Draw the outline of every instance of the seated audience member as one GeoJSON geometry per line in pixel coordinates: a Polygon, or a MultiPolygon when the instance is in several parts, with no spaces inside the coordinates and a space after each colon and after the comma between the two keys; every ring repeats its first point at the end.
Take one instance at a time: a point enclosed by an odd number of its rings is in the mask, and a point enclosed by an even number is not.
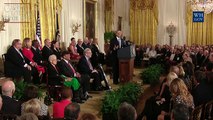
{"type": "Polygon", "coordinates": [[[43,65],[42,56],[42,55],[41,51],[39,47],[40,47],[40,42],[39,44],[38,40],[33,40],[32,43],[31,52],[32,50],[34,57],[33,55],[33,60],[39,65],[43,65]]]}
{"type": "Polygon", "coordinates": [[[77,47],[77,51],[79,54],[79,55],[83,56],[84,47],[82,46],[83,42],[82,39],[78,39],[76,47],[77,47]]]}
{"type": "Polygon", "coordinates": [[[64,114],[64,119],[67,120],[78,120],[79,118],[80,109],[80,105],[76,103],[71,103],[65,107],[64,114]]]}
{"type": "Polygon", "coordinates": [[[21,103],[18,101],[17,101],[14,99],[12,97],[15,91],[15,85],[13,81],[7,80],[9,81],[5,81],[2,85],[2,97],[3,103],[2,108],[1,110],[3,114],[12,114],[21,115],[21,103]]]}
{"type": "Polygon", "coordinates": [[[51,48],[53,52],[54,55],[56,55],[58,61],[62,60],[61,59],[61,52],[60,48],[59,41],[53,40],[51,43],[51,48]]]}
{"type": "Polygon", "coordinates": [[[30,61],[30,66],[31,64],[32,68],[37,68],[35,69],[37,70],[33,69],[34,70],[33,75],[33,82],[35,83],[39,83],[39,78],[45,71],[44,67],[41,66],[36,63],[33,59],[34,55],[32,51],[31,50],[31,42],[30,38],[25,38],[23,41],[23,47],[22,51],[24,56],[30,61]]]}
{"type": "Polygon", "coordinates": [[[24,94],[22,100],[23,98],[22,108],[21,106],[22,110],[21,108],[22,111],[21,111],[23,115],[23,110],[26,104],[26,102],[32,99],[37,100],[40,104],[41,110],[40,108],[39,115],[40,116],[48,116],[49,114],[48,110],[48,106],[41,102],[38,98],[38,93],[39,95],[38,90],[38,88],[36,86],[32,85],[31,85],[27,87],[26,87],[24,91],[24,94]]]}
{"type": "Polygon", "coordinates": [[[38,118],[35,114],[31,113],[27,113],[22,115],[21,115],[18,120],[38,120],[38,118]]]}
{"type": "Polygon", "coordinates": [[[185,105],[181,104],[178,104],[172,109],[171,120],[189,120],[190,115],[189,110],[185,105]]]}
{"type": "Polygon", "coordinates": [[[51,85],[63,85],[68,86],[72,88],[74,93],[74,99],[72,99],[79,103],[83,103],[82,102],[80,98],[81,94],[79,88],[80,88],[80,84],[77,79],[74,79],[70,77],[67,77],[61,74],[60,69],[58,67],[57,63],[57,59],[55,55],[50,55],[49,59],[48,70],[48,84],[51,85]]]}
{"type": "Polygon", "coordinates": [[[83,113],[80,118],[79,120],[98,120],[98,119],[94,114],[90,113],[83,113]]]}
{"type": "Polygon", "coordinates": [[[89,44],[88,36],[87,38],[86,36],[82,44],[82,45],[84,49],[89,48],[88,44],[89,44]]]}
{"type": "Polygon", "coordinates": [[[61,74],[65,75],[67,77],[73,78],[73,77],[77,78],[80,83],[83,90],[83,95],[84,93],[85,98],[89,98],[88,97],[87,94],[88,96],[87,91],[88,91],[90,86],[89,85],[90,83],[89,82],[90,78],[84,75],[82,75],[76,71],[74,67],[73,67],[69,61],[70,61],[70,55],[68,51],[64,51],[63,53],[62,51],[62,59],[59,63],[59,67],[61,74]]]}
{"type": "Polygon", "coordinates": [[[123,103],[119,106],[117,116],[118,114],[118,120],[136,120],[137,116],[136,110],[135,109],[132,105],[125,102],[123,103]]]}
{"type": "Polygon", "coordinates": [[[196,71],[194,77],[194,85],[195,85],[193,89],[192,88],[192,93],[195,105],[196,106],[200,106],[198,105],[204,104],[209,101],[213,99],[212,91],[211,93],[210,90],[211,92],[211,87],[208,83],[207,81],[206,74],[204,72],[200,71],[196,71]]]}
{"type": "Polygon", "coordinates": [[[76,41],[74,37],[72,39],[71,37],[71,42],[69,47],[68,48],[69,53],[70,51],[71,56],[71,60],[79,60],[81,56],[80,56],[78,52],[77,53],[76,41]]]}
{"type": "Polygon", "coordinates": [[[45,45],[44,46],[42,50],[42,53],[43,61],[46,61],[47,63],[49,56],[53,54],[53,51],[51,49],[51,43],[49,39],[45,39],[44,42],[45,45]]]}
{"type": "Polygon", "coordinates": [[[57,57],[54,55],[50,55],[49,58],[49,63],[47,67],[48,73],[48,84],[51,85],[62,85],[62,84],[64,80],[60,75],[60,73],[59,69],[57,65],[57,57]]]}
{"type": "Polygon", "coordinates": [[[186,61],[193,63],[192,60],[191,56],[190,58],[190,53],[187,51],[185,51],[182,56],[183,60],[183,62],[188,62],[186,61]]]}
{"type": "Polygon", "coordinates": [[[154,46],[152,46],[150,51],[148,53],[149,59],[151,64],[157,63],[156,62],[157,53],[154,46]]]}
{"type": "Polygon", "coordinates": [[[23,108],[23,113],[22,114],[28,113],[32,113],[36,115],[37,116],[39,116],[41,108],[39,101],[35,99],[30,99],[30,100],[26,102],[23,108]]]}
{"type": "Polygon", "coordinates": [[[143,118],[144,114],[148,120],[156,120],[158,115],[159,115],[162,110],[168,112],[169,112],[170,102],[171,97],[171,93],[169,89],[169,87],[172,81],[176,78],[178,78],[178,77],[174,72],[170,72],[167,76],[166,78],[161,85],[160,90],[157,96],[150,97],[150,98],[146,100],[145,106],[143,112],[138,116],[137,120],[141,120],[143,118]]]}
{"type": "Polygon", "coordinates": [[[99,65],[97,64],[104,64],[104,53],[101,52],[99,48],[98,41],[98,40],[96,37],[93,41],[93,43],[91,45],[92,56],[91,59],[92,64],[95,68],[99,65]]]}
{"type": "Polygon", "coordinates": [[[94,79],[93,82],[93,89],[97,90],[101,90],[103,89],[101,83],[100,75],[96,69],[94,69],[90,61],[90,59],[92,55],[91,49],[87,48],[84,51],[84,57],[83,55],[79,61],[78,66],[78,70],[82,75],[86,75],[89,76],[89,77],[94,79]]]}
{"type": "MultiPolygon", "coordinates": [[[[188,91],[187,87],[183,81],[184,80],[182,80],[178,78],[177,78],[173,80],[170,85],[170,90],[172,95],[172,99],[171,99],[173,102],[173,108],[177,107],[176,106],[176,105],[181,104],[185,105],[189,110],[190,112],[191,115],[191,113],[194,108],[194,103],[193,98],[189,91],[188,91]]],[[[165,112],[166,111],[161,111],[161,114],[158,116],[158,120],[164,120],[165,116],[167,117],[169,114],[169,117],[171,113],[165,112]]]]}
{"type": "Polygon", "coordinates": [[[5,73],[7,77],[11,77],[13,78],[20,79],[22,76],[26,82],[31,82],[31,69],[32,69],[30,65],[29,66],[30,62],[30,61],[24,57],[24,56],[21,51],[22,45],[21,41],[18,39],[14,39],[12,43],[12,46],[8,49],[5,60],[5,73]]]}
{"type": "Polygon", "coordinates": [[[53,105],[53,118],[64,118],[64,110],[67,105],[71,103],[72,97],[72,91],[71,89],[67,87],[63,87],[62,90],[61,95],[61,99],[63,99],[59,102],[55,102],[53,105]]]}

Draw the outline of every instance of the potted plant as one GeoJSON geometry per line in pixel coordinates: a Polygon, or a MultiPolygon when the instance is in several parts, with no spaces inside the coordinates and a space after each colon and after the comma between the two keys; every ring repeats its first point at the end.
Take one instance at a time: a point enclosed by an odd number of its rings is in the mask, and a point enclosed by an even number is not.
{"type": "MultiPolygon", "coordinates": [[[[16,100],[20,100],[23,96],[24,95],[24,91],[26,87],[32,85],[25,82],[23,81],[25,80],[18,81],[14,80],[15,86],[16,87],[15,92],[13,96],[16,100]]],[[[43,97],[43,92],[39,87],[38,92],[38,97],[41,98],[43,97]]]]}
{"type": "Polygon", "coordinates": [[[137,104],[138,99],[142,92],[141,86],[135,83],[126,83],[126,84],[122,86],[117,90],[106,93],[106,95],[104,97],[102,104],[102,110],[101,108],[102,115],[102,119],[105,120],[117,120],[117,113],[119,105],[124,102],[128,102],[128,103],[133,105],[133,106],[137,104]]]}
{"type": "Polygon", "coordinates": [[[106,32],[104,33],[104,37],[105,43],[109,43],[112,38],[113,40],[114,34],[115,36],[114,32],[110,31],[112,32],[106,32]]]}
{"type": "Polygon", "coordinates": [[[143,79],[143,83],[148,84],[152,85],[150,86],[154,86],[156,85],[160,82],[159,79],[161,75],[164,71],[163,67],[159,64],[155,64],[157,65],[152,65],[147,68],[146,69],[142,71],[141,76],[142,81],[143,79]]]}

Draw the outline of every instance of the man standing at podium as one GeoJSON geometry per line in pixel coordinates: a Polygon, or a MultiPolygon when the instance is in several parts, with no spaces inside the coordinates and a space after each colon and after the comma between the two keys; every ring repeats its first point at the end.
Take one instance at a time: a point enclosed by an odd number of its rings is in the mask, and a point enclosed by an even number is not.
{"type": "Polygon", "coordinates": [[[123,39],[122,38],[122,31],[118,30],[115,35],[115,36],[110,42],[110,48],[111,54],[112,60],[111,58],[112,62],[111,60],[113,67],[112,66],[113,72],[113,82],[114,84],[118,84],[119,80],[118,82],[119,74],[119,63],[117,55],[117,51],[121,48],[124,47],[125,44],[123,39]]]}

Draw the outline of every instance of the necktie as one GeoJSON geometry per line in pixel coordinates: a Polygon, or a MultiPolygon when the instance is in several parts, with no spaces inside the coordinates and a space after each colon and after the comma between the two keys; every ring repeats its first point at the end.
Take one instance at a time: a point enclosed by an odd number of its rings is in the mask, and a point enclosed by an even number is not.
{"type": "Polygon", "coordinates": [[[76,71],[75,70],[69,62],[68,64],[72,70],[72,71],[75,75],[76,71]]]}
{"type": "Polygon", "coordinates": [[[87,60],[87,62],[89,66],[90,70],[93,70],[92,64],[91,64],[90,60],[87,60]]]}
{"type": "Polygon", "coordinates": [[[22,54],[18,49],[17,51],[22,58],[24,63],[25,63],[25,60],[22,54]]]}
{"type": "Polygon", "coordinates": [[[56,66],[54,64],[53,66],[57,72],[58,74],[58,70],[56,66]]]}

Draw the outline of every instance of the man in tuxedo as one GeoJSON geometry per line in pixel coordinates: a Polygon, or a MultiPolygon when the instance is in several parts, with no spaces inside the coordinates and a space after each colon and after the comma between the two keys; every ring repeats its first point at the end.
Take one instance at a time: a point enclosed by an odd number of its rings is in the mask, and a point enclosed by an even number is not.
{"type": "Polygon", "coordinates": [[[42,50],[42,56],[44,61],[48,61],[49,56],[53,54],[53,51],[51,49],[51,43],[49,39],[45,39],[44,44],[45,42],[45,45],[42,50]]]}
{"type": "Polygon", "coordinates": [[[112,60],[113,68],[113,82],[114,84],[118,84],[119,72],[119,63],[117,55],[117,51],[121,48],[125,46],[124,41],[122,39],[122,33],[121,31],[117,31],[116,34],[116,35],[110,42],[110,48],[112,60]]]}
{"type": "Polygon", "coordinates": [[[6,55],[5,64],[5,73],[7,77],[11,77],[16,79],[20,79],[22,76],[26,82],[31,82],[31,71],[32,69],[30,65],[30,61],[24,57],[24,56],[21,51],[22,45],[21,41],[19,39],[15,39],[14,41],[13,39],[12,45],[8,50],[6,55]]]}
{"type": "Polygon", "coordinates": [[[34,57],[33,55],[33,59],[38,65],[42,65],[42,54],[40,49],[39,48],[39,44],[38,40],[33,40],[32,43],[31,52],[32,50],[34,57]]]}
{"type": "Polygon", "coordinates": [[[1,109],[3,114],[10,114],[21,115],[21,103],[12,98],[13,95],[15,91],[15,85],[13,81],[7,80],[9,81],[5,81],[2,85],[2,98],[3,102],[2,109],[1,109]]]}
{"type": "Polygon", "coordinates": [[[88,37],[85,37],[84,41],[83,41],[82,45],[84,49],[89,48],[88,43],[89,45],[89,41],[88,37]]]}
{"type": "Polygon", "coordinates": [[[70,53],[68,51],[64,51],[63,53],[62,51],[62,59],[59,63],[59,66],[58,66],[60,70],[61,74],[66,75],[64,76],[69,77],[71,78],[76,77],[81,85],[83,90],[84,97],[87,98],[89,97],[87,92],[89,89],[89,84],[90,84],[89,82],[90,78],[88,76],[82,75],[76,71],[69,61],[70,61],[70,53]]]}
{"type": "Polygon", "coordinates": [[[89,76],[89,77],[94,79],[93,82],[93,88],[96,90],[103,90],[103,88],[101,84],[101,82],[100,75],[96,69],[94,69],[90,61],[90,59],[92,55],[91,49],[90,48],[86,48],[84,51],[84,56],[80,57],[82,58],[80,59],[77,67],[78,67],[78,71],[82,74],[80,75],[84,75],[89,76]]]}

